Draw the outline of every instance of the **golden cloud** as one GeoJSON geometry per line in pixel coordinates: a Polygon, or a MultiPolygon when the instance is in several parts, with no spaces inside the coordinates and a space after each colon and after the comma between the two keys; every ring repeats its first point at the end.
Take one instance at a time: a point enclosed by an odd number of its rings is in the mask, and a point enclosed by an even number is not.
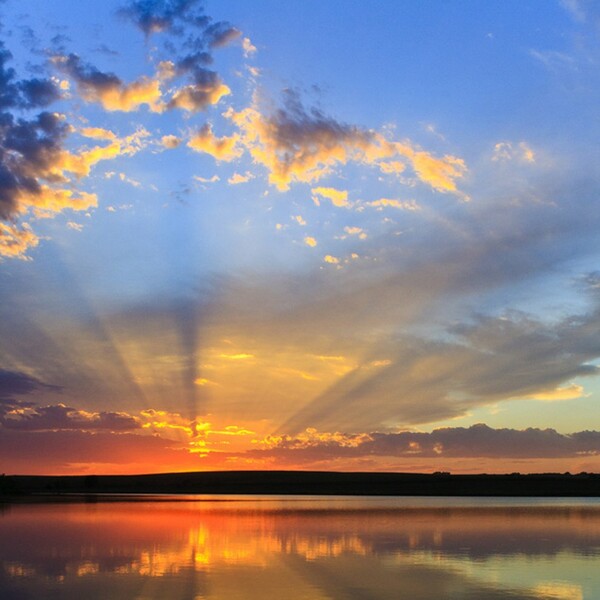
{"type": "Polygon", "coordinates": [[[346,207],[350,206],[348,199],[348,192],[344,190],[339,190],[334,188],[328,187],[318,187],[311,190],[313,194],[320,196],[327,199],[331,201],[334,206],[339,207],[346,207]]]}
{"type": "Polygon", "coordinates": [[[0,222],[0,256],[15,258],[26,259],[26,254],[28,250],[37,246],[39,242],[38,236],[33,232],[28,224],[24,224],[19,228],[16,224],[0,222]]]}
{"type": "Polygon", "coordinates": [[[229,162],[239,157],[243,153],[243,149],[238,145],[238,136],[224,137],[219,138],[214,135],[210,125],[206,124],[194,135],[190,139],[187,145],[195,151],[209,154],[219,161],[229,162]]]}
{"type": "Polygon", "coordinates": [[[161,100],[162,96],[159,80],[144,76],[129,84],[120,83],[110,87],[100,88],[79,82],[78,87],[81,97],[87,102],[96,102],[102,105],[107,111],[117,111],[130,112],[136,110],[142,105],[147,105],[154,112],[162,112],[165,108],[161,100]]]}
{"type": "Polygon", "coordinates": [[[168,104],[168,108],[178,108],[192,112],[196,112],[206,109],[208,106],[217,104],[223,97],[231,93],[230,88],[218,80],[204,84],[188,85],[183,87],[175,92],[168,104]]]}
{"type": "MultiPolygon", "coordinates": [[[[13,193],[14,217],[18,218],[30,212],[37,218],[50,218],[65,210],[84,211],[97,206],[98,202],[96,194],[74,190],[71,186],[70,175],[80,179],[88,175],[95,164],[102,160],[113,159],[118,156],[134,154],[144,146],[144,139],[149,133],[141,129],[129,136],[120,139],[114,132],[102,128],[86,127],[77,132],[88,139],[105,140],[108,144],[95,146],[75,153],[56,147],[46,153],[43,161],[33,162],[23,162],[20,168],[22,173],[36,181],[38,187],[28,188],[23,187],[13,193]]],[[[38,245],[39,239],[27,224],[20,228],[13,223],[3,223],[0,232],[0,256],[15,257],[25,257],[27,250],[38,245]]],[[[56,120],[63,117],[55,115],[56,120]]]]}
{"type": "MultiPolygon", "coordinates": [[[[271,115],[264,115],[255,105],[238,112],[229,109],[225,114],[239,129],[239,142],[250,154],[255,162],[267,168],[269,182],[281,191],[286,191],[295,182],[312,183],[331,173],[337,165],[344,165],[351,161],[378,167],[383,173],[396,174],[403,172],[407,166],[398,158],[403,158],[409,162],[419,180],[438,191],[454,193],[467,200],[465,195],[458,191],[456,181],[464,177],[467,171],[466,163],[458,157],[447,155],[440,158],[413,146],[408,142],[392,142],[378,132],[340,123],[316,110],[306,111],[297,97],[288,94],[286,106],[271,115]]],[[[321,192],[313,192],[332,201],[337,206],[349,206],[343,191],[332,188],[315,188],[321,192]]]]}
{"type": "Polygon", "coordinates": [[[580,398],[584,396],[584,388],[580,385],[572,384],[568,386],[545,390],[525,396],[523,398],[544,401],[553,401],[570,400],[580,398]]]}
{"type": "Polygon", "coordinates": [[[447,192],[457,192],[456,180],[462,178],[467,171],[465,163],[462,159],[449,155],[447,155],[442,158],[437,158],[426,152],[422,151],[415,152],[411,149],[406,151],[406,155],[411,159],[414,169],[420,179],[438,191],[447,192]]]}

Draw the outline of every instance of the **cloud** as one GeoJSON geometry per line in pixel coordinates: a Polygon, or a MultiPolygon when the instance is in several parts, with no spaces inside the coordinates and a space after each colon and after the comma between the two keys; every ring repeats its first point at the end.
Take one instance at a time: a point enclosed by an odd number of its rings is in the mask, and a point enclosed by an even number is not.
{"type": "Polygon", "coordinates": [[[257,52],[257,48],[253,45],[249,37],[244,37],[242,41],[242,45],[244,53],[244,56],[247,58],[253,55],[257,52]]]}
{"type": "Polygon", "coordinates": [[[236,185],[245,183],[249,181],[255,177],[250,171],[247,171],[243,174],[235,173],[228,179],[228,183],[232,185],[236,185]]]}
{"type": "Polygon", "coordinates": [[[382,173],[389,174],[394,174],[398,175],[404,172],[407,166],[403,163],[398,161],[381,161],[378,166],[382,173]]]}
{"type": "MultiPolygon", "coordinates": [[[[162,61],[159,65],[159,79],[169,79],[179,76],[188,76],[188,83],[175,90],[166,105],[168,109],[180,109],[192,112],[198,112],[218,103],[221,98],[232,92],[221,80],[217,73],[206,68],[213,60],[211,51],[226,46],[242,34],[239,30],[226,21],[213,22],[205,13],[201,2],[194,0],[168,0],[164,3],[153,0],[137,0],[120,9],[120,14],[130,20],[147,35],[163,32],[175,38],[180,38],[184,40],[179,54],[172,39],[165,47],[172,53],[173,60],[162,61]],[[190,27],[194,32],[186,37],[186,27],[190,27]]],[[[159,104],[159,109],[165,108],[159,104]]]]}
{"type": "Polygon", "coordinates": [[[75,409],[62,404],[58,404],[25,409],[19,409],[6,413],[0,420],[0,424],[7,429],[26,431],[71,430],[87,431],[94,430],[128,431],[140,428],[141,426],[138,420],[128,414],[119,412],[89,412],[75,409]]]}
{"type": "MultiPolygon", "coordinates": [[[[435,157],[424,151],[416,151],[409,147],[404,145],[397,145],[398,152],[411,160],[413,168],[420,179],[438,191],[445,192],[457,192],[456,181],[464,176],[467,170],[464,160],[450,155],[447,155],[442,158],[435,157]]],[[[468,198],[462,194],[463,200],[468,198]]]]}
{"type": "Polygon", "coordinates": [[[10,403],[14,401],[16,396],[25,396],[37,391],[59,391],[60,387],[47,384],[32,376],[18,371],[11,371],[4,369],[0,369],[0,403],[10,403]]]}
{"type": "Polygon", "coordinates": [[[552,389],[543,390],[523,397],[523,398],[544,401],[557,401],[578,399],[585,395],[583,386],[575,384],[564,387],[559,387],[552,389]]]}
{"type": "Polygon", "coordinates": [[[406,458],[436,458],[440,459],[465,458],[495,458],[499,459],[516,458],[555,458],[578,457],[585,455],[600,455],[600,431],[585,431],[562,435],[553,429],[493,429],[482,423],[466,428],[461,427],[436,429],[429,433],[407,431],[398,433],[387,433],[375,432],[355,434],[320,432],[311,427],[299,435],[269,436],[257,444],[262,448],[248,452],[252,455],[276,457],[282,461],[324,460],[334,458],[354,458],[368,456],[406,458]]]}
{"type": "Polygon", "coordinates": [[[346,226],[345,228],[344,226],[344,231],[349,235],[355,235],[357,236],[361,239],[366,239],[367,235],[361,227],[355,226],[346,226]]]}
{"type": "Polygon", "coordinates": [[[218,48],[226,46],[234,40],[241,36],[241,32],[236,28],[225,22],[217,22],[208,26],[204,31],[205,43],[211,48],[218,48]]]}
{"type": "Polygon", "coordinates": [[[24,80],[16,80],[16,71],[6,64],[12,59],[12,55],[1,40],[0,42],[0,111],[17,108],[24,109],[44,108],[60,98],[60,92],[51,79],[40,79],[36,78],[24,80]]]}
{"type": "Polygon", "coordinates": [[[240,156],[243,151],[239,146],[237,136],[219,138],[215,136],[210,125],[206,123],[197,133],[192,135],[187,145],[195,151],[207,153],[220,161],[229,162],[240,156]]]}
{"type": "Polygon", "coordinates": [[[162,101],[162,94],[159,80],[144,76],[133,82],[126,84],[119,77],[113,73],[102,72],[89,63],[85,63],[74,53],[67,56],[58,56],[53,59],[55,64],[75,81],[78,90],[82,98],[87,102],[95,102],[101,104],[107,111],[117,111],[130,112],[136,110],[142,105],[147,105],[153,112],[162,112],[165,107],[162,101]]]}
{"type": "Polygon", "coordinates": [[[398,142],[389,140],[380,133],[340,122],[324,113],[316,107],[306,108],[295,91],[287,89],[284,94],[283,105],[270,115],[264,115],[256,105],[238,112],[230,111],[225,115],[240,129],[240,140],[255,161],[268,169],[269,182],[281,191],[286,191],[294,182],[313,183],[333,172],[336,166],[354,162],[375,166],[383,165],[384,172],[402,172],[405,163],[397,159],[403,158],[410,163],[418,179],[438,191],[455,193],[464,200],[467,196],[459,191],[455,183],[467,173],[466,163],[461,159],[450,154],[440,158],[415,147],[408,142],[398,142]],[[389,162],[393,157],[398,160],[389,162]]]}
{"type": "MultiPolygon", "coordinates": [[[[392,422],[402,425],[429,423],[465,415],[470,409],[519,397],[539,394],[541,390],[554,388],[573,378],[598,375],[598,368],[589,362],[597,357],[600,351],[596,344],[590,347],[590,336],[600,322],[600,312],[573,327],[573,319],[549,326],[524,315],[499,318],[478,318],[473,325],[450,328],[448,333],[456,337],[455,341],[437,341],[401,336],[381,340],[346,373],[301,408],[282,428],[287,432],[296,432],[310,425],[321,428],[350,427],[357,423],[373,428],[392,422]],[[375,370],[371,365],[372,360],[382,355],[392,362],[375,370]]],[[[363,347],[363,342],[354,342],[363,347]]]]}
{"type": "Polygon", "coordinates": [[[79,179],[88,175],[91,169],[98,161],[135,153],[143,146],[142,139],[148,134],[141,130],[121,140],[111,131],[95,127],[84,127],[78,133],[84,137],[101,140],[108,143],[74,152],[66,149],[67,139],[76,131],[62,114],[43,110],[36,115],[16,118],[11,109],[31,110],[53,100],[52,84],[39,79],[18,81],[14,70],[5,64],[11,55],[2,48],[0,55],[0,104],[3,110],[0,117],[0,217],[4,222],[0,228],[0,257],[26,258],[29,249],[38,246],[39,238],[27,223],[21,221],[26,216],[49,218],[65,210],[87,210],[97,205],[96,194],[75,190],[71,177],[79,179]]]}
{"type": "Polygon", "coordinates": [[[228,360],[245,360],[249,359],[254,358],[254,354],[244,353],[235,353],[233,354],[220,354],[219,357],[228,360]]]}
{"type": "Polygon", "coordinates": [[[24,258],[28,250],[39,244],[39,238],[26,223],[17,224],[16,220],[31,210],[38,216],[48,216],[66,209],[83,210],[95,205],[97,199],[93,194],[79,193],[64,187],[54,187],[68,181],[63,172],[70,167],[63,162],[68,158],[75,159],[73,155],[62,149],[70,129],[61,115],[44,111],[29,119],[21,118],[15,119],[10,112],[1,113],[0,140],[0,219],[7,221],[0,226],[0,256],[24,258]]]}
{"type": "Polygon", "coordinates": [[[334,188],[328,187],[318,187],[312,189],[312,194],[320,196],[327,199],[331,201],[334,206],[339,207],[349,207],[350,205],[348,198],[348,192],[344,190],[339,190],[334,188]]]}
{"type": "Polygon", "coordinates": [[[130,20],[147,35],[163,32],[181,33],[179,26],[183,24],[189,24],[202,29],[209,24],[210,18],[203,14],[201,0],[133,0],[119,10],[120,15],[130,20]]]}
{"type": "Polygon", "coordinates": [[[199,176],[194,176],[194,179],[199,182],[204,184],[209,183],[214,183],[220,181],[220,177],[218,175],[214,175],[209,178],[207,178],[199,176]]]}
{"type": "Polygon", "coordinates": [[[492,157],[492,161],[501,162],[506,162],[515,160],[526,163],[534,163],[536,159],[535,157],[535,153],[526,142],[523,141],[516,144],[509,142],[500,142],[495,145],[492,157]]]}
{"type": "Polygon", "coordinates": [[[61,151],[61,145],[68,132],[67,126],[59,116],[52,113],[42,112],[36,117],[28,121],[24,119],[15,120],[10,113],[4,113],[4,123],[0,131],[0,218],[7,219],[21,212],[21,198],[31,198],[41,193],[41,186],[37,179],[38,175],[44,176],[50,172],[57,157],[61,151]]]}
{"type": "Polygon", "coordinates": [[[365,203],[368,206],[373,207],[379,210],[389,207],[402,210],[415,211],[422,210],[415,200],[405,200],[405,201],[394,199],[382,198],[377,200],[365,203]]]}
{"type": "Polygon", "coordinates": [[[306,226],[307,224],[306,220],[300,215],[297,215],[290,217],[299,224],[298,225],[302,226],[306,226]]]}
{"type": "Polygon", "coordinates": [[[14,224],[9,224],[0,222],[0,257],[17,258],[26,259],[28,250],[36,247],[39,243],[39,237],[33,232],[28,224],[25,224],[20,227],[14,224]]]}
{"type": "Polygon", "coordinates": [[[206,109],[208,106],[216,104],[225,96],[231,93],[230,88],[224,84],[216,74],[210,71],[206,70],[202,72],[202,76],[197,76],[195,83],[182,87],[173,94],[167,105],[168,109],[177,108],[192,112],[197,112],[206,109]]]}
{"type": "Polygon", "coordinates": [[[166,135],[161,137],[161,142],[162,146],[168,149],[174,149],[178,147],[181,143],[181,139],[174,135],[166,135]]]}
{"type": "Polygon", "coordinates": [[[254,161],[266,167],[269,173],[269,182],[282,191],[289,189],[291,183],[296,182],[310,183],[319,179],[331,171],[334,165],[347,162],[358,149],[368,147],[372,135],[357,128],[339,123],[316,109],[307,112],[294,94],[287,93],[283,107],[267,118],[255,108],[249,108],[237,113],[229,113],[230,119],[241,129],[243,143],[249,151],[254,161]]]}

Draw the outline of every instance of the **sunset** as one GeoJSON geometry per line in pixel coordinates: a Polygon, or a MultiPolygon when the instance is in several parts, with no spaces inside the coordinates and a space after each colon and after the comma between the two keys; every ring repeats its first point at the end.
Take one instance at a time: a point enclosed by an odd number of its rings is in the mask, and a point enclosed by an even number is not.
{"type": "Polygon", "coordinates": [[[0,0],[0,599],[5,600],[534,600],[597,600],[600,596],[600,118],[600,3],[591,0],[0,0]]]}
{"type": "Polygon", "coordinates": [[[142,0],[95,3],[10,0],[1,3],[0,340],[0,471],[9,474],[110,474],[269,469],[478,473],[589,472],[600,470],[599,358],[600,338],[598,167],[598,5],[585,2],[322,2],[142,0]]]}

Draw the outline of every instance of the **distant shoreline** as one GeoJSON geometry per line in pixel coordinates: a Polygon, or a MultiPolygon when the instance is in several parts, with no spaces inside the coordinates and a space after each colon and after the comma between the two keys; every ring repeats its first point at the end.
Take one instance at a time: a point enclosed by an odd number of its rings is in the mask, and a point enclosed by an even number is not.
{"type": "Polygon", "coordinates": [[[259,495],[388,496],[541,497],[600,497],[600,474],[583,473],[575,475],[566,474],[454,475],[447,473],[428,474],[394,473],[294,471],[221,471],[206,472],[124,475],[41,476],[11,475],[0,476],[0,502],[69,502],[69,495],[76,495],[79,502],[82,496],[92,502],[126,501],[125,495],[131,497],[128,501],[139,501],[144,495],[259,495]]]}

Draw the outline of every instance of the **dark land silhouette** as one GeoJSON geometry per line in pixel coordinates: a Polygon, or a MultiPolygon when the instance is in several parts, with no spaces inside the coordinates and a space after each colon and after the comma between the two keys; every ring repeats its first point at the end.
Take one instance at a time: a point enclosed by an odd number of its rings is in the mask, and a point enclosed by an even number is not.
{"type": "Polygon", "coordinates": [[[16,475],[0,475],[0,497],[3,501],[45,499],[84,494],[102,499],[102,495],[135,494],[177,495],[188,494],[250,494],[398,496],[429,496],[600,497],[600,474],[582,473],[573,475],[565,473],[491,475],[487,474],[469,475],[443,473],[429,474],[366,472],[269,471],[221,471],[132,475],[38,476],[16,475]]]}

